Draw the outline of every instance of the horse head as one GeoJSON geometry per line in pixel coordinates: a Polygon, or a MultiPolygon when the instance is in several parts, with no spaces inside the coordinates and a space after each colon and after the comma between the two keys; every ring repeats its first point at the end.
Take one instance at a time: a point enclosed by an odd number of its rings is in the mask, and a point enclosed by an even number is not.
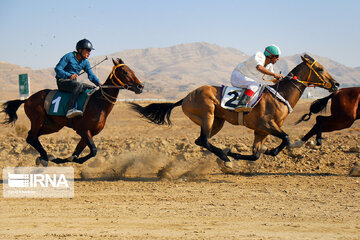
{"type": "Polygon", "coordinates": [[[119,58],[115,59],[117,60],[112,59],[114,64],[113,69],[110,75],[109,79],[112,81],[113,85],[126,89],[130,90],[136,93],[136,94],[140,94],[143,90],[144,86],[141,82],[135,75],[134,71],[133,71],[119,58]]]}
{"type": "Polygon", "coordinates": [[[335,92],[338,88],[340,84],[334,79],[320,63],[315,60],[310,56],[306,54],[304,54],[301,58],[303,62],[303,67],[309,69],[306,71],[301,71],[304,72],[297,80],[297,81],[302,83],[306,85],[307,86],[315,86],[324,88],[331,92],[335,92]]]}

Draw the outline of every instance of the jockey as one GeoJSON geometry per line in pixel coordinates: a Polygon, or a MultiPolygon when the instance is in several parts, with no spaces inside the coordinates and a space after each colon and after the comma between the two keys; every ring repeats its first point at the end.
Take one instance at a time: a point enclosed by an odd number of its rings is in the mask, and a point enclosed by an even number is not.
{"type": "Polygon", "coordinates": [[[239,101],[238,106],[242,106],[247,105],[250,99],[258,89],[260,85],[260,83],[265,84],[269,84],[261,79],[266,75],[271,76],[277,79],[283,79],[283,75],[274,73],[273,66],[279,59],[281,52],[279,48],[275,45],[271,45],[266,47],[264,53],[258,51],[256,54],[245,61],[237,65],[233,71],[231,77],[231,82],[232,86],[242,88],[247,88],[247,89],[239,101]]]}
{"type": "Polygon", "coordinates": [[[80,93],[87,89],[91,89],[94,87],[85,83],[81,83],[77,81],[77,79],[81,70],[84,70],[88,75],[89,80],[99,87],[100,82],[91,69],[89,61],[87,60],[90,55],[91,50],[94,50],[92,43],[86,39],[81,39],[76,45],[76,51],[68,53],[62,57],[58,63],[55,68],[58,90],[73,93],[69,101],[67,114],[66,115],[67,118],[71,118],[83,115],[82,111],[75,108],[75,103],[80,93]]]}

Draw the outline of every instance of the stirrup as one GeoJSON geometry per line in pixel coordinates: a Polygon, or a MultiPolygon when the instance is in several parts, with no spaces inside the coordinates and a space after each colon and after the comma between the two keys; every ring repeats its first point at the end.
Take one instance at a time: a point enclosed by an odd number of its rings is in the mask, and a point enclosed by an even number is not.
{"type": "Polygon", "coordinates": [[[235,109],[236,112],[249,112],[251,111],[251,107],[248,106],[249,102],[251,98],[249,96],[245,95],[244,95],[240,97],[237,107],[235,109]]]}
{"type": "Polygon", "coordinates": [[[83,114],[83,112],[74,108],[69,110],[68,111],[66,115],[67,118],[73,118],[78,116],[82,116],[83,114]]]}

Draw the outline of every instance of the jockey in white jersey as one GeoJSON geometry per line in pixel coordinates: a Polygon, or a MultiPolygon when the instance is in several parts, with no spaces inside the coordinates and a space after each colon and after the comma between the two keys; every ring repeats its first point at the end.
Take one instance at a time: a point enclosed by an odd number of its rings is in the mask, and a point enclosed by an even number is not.
{"type": "Polygon", "coordinates": [[[237,65],[233,71],[231,77],[231,82],[232,86],[242,88],[247,88],[247,89],[240,100],[238,105],[241,106],[246,105],[254,94],[258,89],[260,84],[269,84],[269,82],[264,81],[263,77],[267,75],[277,79],[283,79],[283,75],[274,73],[273,66],[279,59],[281,52],[279,48],[275,45],[271,45],[266,47],[264,53],[258,52],[254,55],[245,61],[237,65]]]}

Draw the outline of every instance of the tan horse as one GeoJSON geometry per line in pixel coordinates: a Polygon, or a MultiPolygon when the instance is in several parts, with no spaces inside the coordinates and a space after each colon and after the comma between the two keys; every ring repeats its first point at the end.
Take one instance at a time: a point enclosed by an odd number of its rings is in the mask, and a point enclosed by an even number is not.
{"type": "MultiPolygon", "coordinates": [[[[275,156],[285,147],[290,144],[289,137],[281,128],[285,119],[289,113],[289,107],[282,102],[266,89],[264,92],[261,99],[249,114],[244,114],[243,122],[244,126],[254,130],[255,137],[252,149],[252,155],[243,155],[229,151],[227,153],[211,144],[208,140],[222,129],[225,121],[235,125],[240,125],[238,114],[237,112],[225,109],[220,106],[220,101],[221,87],[211,86],[202,86],[189,93],[186,97],[175,103],[153,103],[145,107],[131,103],[133,109],[152,122],[160,125],[164,124],[171,125],[170,117],[171,111],[174,107],[181,105],[184,113],[195,123],[201,127],[201,133],[199,138],[194,141],[198,145],[204,147],[219,157],[227,166],[231,167],[229,156],[237,160],[241,159],[254,161],[260,158],[262,147],[266,139],[269,134],[279,138],[282,140],[281,144],[275,148],[264,151],[264,154],[275,156]]],[[[308,55],[301,56],[302,62],[298,65],[275,87],[280,95],[289,102],[292,108],[295,106],[307,86],[312,85],[318,86],[326,89],[332,92],[337,90],[339,85],[324,68],[324,67],[308,55]]]]}

